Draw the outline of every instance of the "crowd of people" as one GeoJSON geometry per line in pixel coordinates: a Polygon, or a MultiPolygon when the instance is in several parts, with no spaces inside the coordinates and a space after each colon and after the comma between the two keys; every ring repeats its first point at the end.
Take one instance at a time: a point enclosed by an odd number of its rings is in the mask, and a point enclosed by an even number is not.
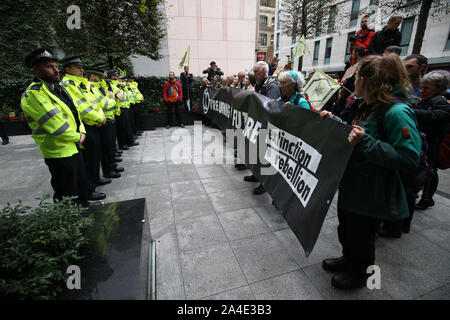
{"type": "MultiPolygon", "coordinates": [[[[433,197],[438,187],[438,168],[444,169],[450,167],[448,149],[450,130],[450,72],[443,70],[427,71],[428,59],[420,54],[410,55],[401,60],[400,34],[398,27],[402,21],[402,17],[394,13],[383,30],[376,32],[368,27],[368,15],[361,19],[361,28],[352,40],[351,49],[351,58],[340,78],[341,88],[320,111],[315,110],[303,90],[306,81],[302,73],[293,70],[290,64],[281,68],[277,66],[277,60],[272,60],[270,66],[264,61],[258,61],[250,72],[242,71],[232,76],[223,76],[223,71],[212,62],[210,67],[203,72],[209,75],[202,79],[202,87],[222,88],[227,87],[254,91],[275,100],[318,112],[321,118],[329,117],[353,126],[347,140],[355,147],[339,186],[338,209],[338,234],[343,256],[323,260],[323,269],[337,274],[332,279],[332,286],[341,289],[351,289],[365,286],[368,277],[367,268],[375,263],[375,245],[376,235],[387,238],[400,238],[404,232],[409,234],[414,210],[424,210],[434,205],[433,197]],[[416,203],[421,191],[421,199],[416,203]]],[[[264,193],[264,185],[260,184],[253,192],[257,195],[264,193]]],[[[245,181],[257,182],[257,178],[253,175],[244,177],[245,181]]],[[[242,164],[235,164],[236,169],[243,170],[247,167],[242,164]]]]}
{"type": "Polygon", "coordinates": [[[139,129],[140,110],[137,104],[144,100],[133,75],[126,75],[119,58],[115,60],[115,69],[107,70],[106,63],[99,63],[86,67],[79,55],[63,57],[60,62],[64,75],[61,80],[57,59],[49,48],[39,48],[26,55],[26,65],[32,69],[35,78],[24,92],[21,99],[21,106],[28,124],[32,131],[32,137],[36,142],[50,172],[55,201],[60,200],[64,197],[75,197],[74,201],[84,206],[94,205],[106,198],[106,194],[96,191],[96,187],[111,183],[112,179],[119,178],[125,169],[116,163],[122,162],[122,152],[140,144],[135,140],[143,133],[139,129]],[[99,174],[102,168],[103,177],[99,174]]]}
{"type": "MultiPolygon", "coordinates": [[[[355,147],[339,186],[338,209],[338,234],[342,249],[342,257],[323,260],[323,269],[337,274],[332,279],[332,285],[341,289],[351,289],[366,286],[368,266],[375,264],[375,236],[398,238],[409,232],[414,210],[424,210],[434,205],[433,197],[438,187],[438,168],[444,168],[441,147],[450,134],[449,72],[440,70],[427,73],[428,59],[422,55],[411,55],[401,60],[400,35],[398,29],[403,17],[394,14],[382,31],[376,32],[368,27],[368,15],[361,19],[361,29],[356,33],[351,46],[351,58],[340,80],[342,87],[319,112],[315,109],[302,89],[307,81],[301,72],[293,71],[291,62],[282,68],[277,67],[277,60],[272,60],[270,65],[263,61],[256,62],[251,70],[242,70],[227,77],[214,61],[203,71],[202,88],[235,88],[261,94],[275,101],[318,112],[321,118],[327,117],[353,126],[347,141],[355,147]],[[416,203],[420,191],[421,199],[416,203]]],[[[103,200],[107,195],[94,191],[97,186],[110,183],[112,178],[117,178],[124,169],[117,166],[123,151],[137,145],[139,110],[137,106],[143,99],[132,76],[126,76],[119,60],[114,69],[107,71],[102,63],[84,68],[80,56],[71,56],[60,60],[65,76],[60,79],[57,61],[51,50],[40,48],[27,55],[26,63],[33,71],[35,79],[23,94],[21,104],[34,138],[51,173],[55,201],[65,196],[76,196],[79,204],[88,205],[88,200],[103,200]],[[101,166],[104,178],[100,177],[101,166]]],[[[193,76],[186,65],[178,83],[174,72],[170,73],[162,93],[167,107],[167,129],[172,125],[173,108],[180,127],[184,127],[178,109],[183,104],[189,111],[192,94],[193,76]]],[[[261,182],[254,190],[255,196],[266,192],[261,182]]],[[[254,182],[259,180],[253,175],[243,177],[245,181],[254,182]]],[[[236,170],[246,170],[245,164],[235,164],[236,170]]]]}

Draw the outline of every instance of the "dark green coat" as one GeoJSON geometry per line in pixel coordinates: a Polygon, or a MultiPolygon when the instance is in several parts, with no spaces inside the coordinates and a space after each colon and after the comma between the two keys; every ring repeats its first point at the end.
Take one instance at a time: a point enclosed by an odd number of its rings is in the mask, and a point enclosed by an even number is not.
{"type": "Polygon", "coordinates": [[[383,120],[384,135],[379,132],[379,126],[377,120],[368,120],[362,126],[366,132],[361,140],[355,147],[347,166],[340,184],[338,203],[339,208],[355,213],[384,220],[396,220],[406,218],[409,214],[406,196],[399,173],[402,170],[415,170],[419,164],[422,142],[416,126],[415,114],[409,106],[403,103],[395,103],[387,112],[383,120]],[[379,140],[383,135],[387,141],[379,140]]]}

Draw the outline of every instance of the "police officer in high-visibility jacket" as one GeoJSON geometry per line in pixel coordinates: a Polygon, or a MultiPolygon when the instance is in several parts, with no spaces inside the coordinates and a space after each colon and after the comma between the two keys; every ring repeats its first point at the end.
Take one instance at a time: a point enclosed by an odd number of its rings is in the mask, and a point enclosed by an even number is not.
{"type": "Polygon", "coordinates": [[[51,175],[51,182],[54,192],[53,201],[58,201],[65,197],[77,197],[75,201],[84,206],[88,205],[87,177],[83,160],[79,152],[86,137],[86,132],[77,109],[70,96],[59,84],[60,79],[57,60],[50,49],[44,48],[39,48],[26,55],[26,65],[32,69],[35,78],[23,94],[21,100],[21,106],[29,126],[32,130],[32,136],[39,148],[51,175]]]}
{"type": "Polygon", "coordinates": [[[109,92],[107,84],[102,78],[104,72],[100,69],[92,67],[88,67],[84,69],[87,77],[92,86],[94,86],[92,92],[100,105],[106,118],[106,123],[99,128],[101,144],[101,165],[104,177],[111,178],[118,178],[122,175],[116,171],[117,167],[115,163],[122,159],[115,157],[115,150],[113,129],[115,125],[115,119],[114,114],[117,107],[114,94],[109,92]]]}
{"type": "Polygon", "coordinates": [[[106,123],[106,119],[102,111],[99,107],[95,99],[92,95],[89,90],[90,85],[87,79],[83,77],[83,65],[79,55],[65,57],[60,61],[66,74],[61,81],[61,84],[71,96],[79,112],[86,129],[87,137],[84,145],[85,149],[83,153],[89,184],[88,184],[89,200],[101,200],[106,198],[106,194],[94,191],[99,183],[103,183],[100,179],[100,153],[101,147],[100,142],[99,127],[106,123]]]}
{"type": "Polygon", "coordinates": [[[118,107],[116,115],[117,125],[117,137],[119,149],[128,151],[129,147],[140,145],[133,137],[129,123],[129,94],[122,81],[119,77],[119,72],[115,69],[112,70],[108,71],[108,75],[110,78],[110,82],[114,90],[116,90],[116,97],[120,98],[117,100],[119,108],[118,107]]]}
{"type": "Polygon", "coordinates": [[[135,78],[132,74],[127,77],[127,83],[132,93],[132,102],[130,106],[131,107],[131,111],[133,115],[133,133],[138,136],[142,135],[143,131],[139,130],[142,128],[141,113],[141,109],[139,105],[144,99],[142,94],[141,93],[138,88],[138,84],[135,80],[135,78]]]}

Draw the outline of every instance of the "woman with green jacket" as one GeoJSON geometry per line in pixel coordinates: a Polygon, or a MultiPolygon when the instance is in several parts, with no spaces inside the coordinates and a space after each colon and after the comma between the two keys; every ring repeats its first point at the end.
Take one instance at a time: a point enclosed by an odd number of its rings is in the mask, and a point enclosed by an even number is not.
{"type": "MultiPolygon", "coordinates": [[[[401,171],[413,172],[417,168],[420,159],[421,139],[417,129],[415,115],[412,109],[406,103],[409,84],[408,77],[400,59],[392,54],[388,56],[370,56],[361,61],[356,76],[355,88],[357,96],[363,98],[364,102],[342,114],[342,120],[354,126],[348,138],[354,149],[345,171],[339,187],[338,208],[338,236],[343,249],[343,256],[339,258],[327,259],[323,261],[323,268],[328,271],[337,273],[332,279],[332,286],[341,289],[353,289],[365,286],[368,277],[367,268],[375,263],[375,236],[382,220],[394,221],[406,218],[409,214],[405,191],[400,176],[401,171]]],[[[323,110],[320,117],[334,117],[331,113],[323,110]]]]}

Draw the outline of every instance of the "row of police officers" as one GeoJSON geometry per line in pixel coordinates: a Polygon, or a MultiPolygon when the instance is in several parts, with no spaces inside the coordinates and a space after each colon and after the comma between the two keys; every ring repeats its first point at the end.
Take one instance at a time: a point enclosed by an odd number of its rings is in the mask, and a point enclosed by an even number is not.
{"type": "Polygon", "coordinates": [[[106,70],[106,63],[100,63],[90,66],[84,66],[80,56],[68,56],[59,61],[65,74],[61,80],[58,65],[58,60],[49,48],[39,48],[26,55],[26,65],[32,69],[35,78],[22,95],[21,105],[28,124],[32,131],[32,136],[38,146],[51,174],[51,182],[54,192],[54,202],[66,196],[76,197],[75,201],[85,206],[106,198],[106,194],[95,191],[97,186],[111,183],[111,178],[120,178],[124,168],[117,165],[124,150],[138,145],[137,137],[142,134],[136,124],[139,117],[139,108],[137,104],[144,101],[133,76],[122,76],[118,69],[106,70]],[[103,173],[103,179],[100,175],[100,167],[103,173]]]}

